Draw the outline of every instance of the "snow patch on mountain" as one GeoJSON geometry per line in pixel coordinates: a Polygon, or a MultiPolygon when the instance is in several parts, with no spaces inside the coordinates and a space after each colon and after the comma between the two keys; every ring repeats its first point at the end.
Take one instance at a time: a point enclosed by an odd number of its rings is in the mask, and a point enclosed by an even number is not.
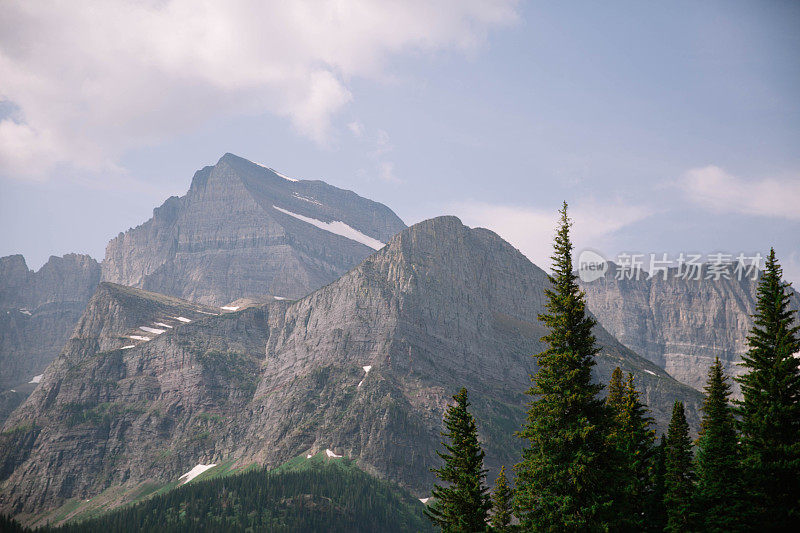
{"type": "Polygon", "coordinates": [[[40,383],[43,376],[43,374],[41,374],[33,377],[29,383],[36,384],[40,383]]]}
{"type": "Polygon", "coordinates": [[[151,333],[158,335],[159,335],[167,331],[163,329],[153,328],[146,326],[139,326],[139,329],[146,332],[151,333]]]}
{"type": "Polygon", "coordinates": [[[326,454],[328,458],[341,458],[344,456],[340,455],[336,454],[336,453],[329,449],[326,449],[326,454]]]}
{"type": "Polygon", "coordinates": [[[341,221],[325,222],[309,217],[292,212],[274,205],[273,208],[283,213],[315,226],[328,232],[336,234],[365,245],[375,250],[383,248],[386,244],[364,234],[341,221]]]}
{"type": "Polygon", "coordinates": [[[198,464],[189,471],[179,477],[179,480],[183,480],[183,484],[190,482],[190,481],[204,472],[218,465],[214,463],[206,465],[202,464],[198,464]]]}
{"type": "Polygon", "coordinates": [[[299,181],[298,180],[293,178],[288,177],[267,166],[257,162],[251,161],[251,163],[266,169],[284,179],[288,181],[295,182],[299,181]]]}

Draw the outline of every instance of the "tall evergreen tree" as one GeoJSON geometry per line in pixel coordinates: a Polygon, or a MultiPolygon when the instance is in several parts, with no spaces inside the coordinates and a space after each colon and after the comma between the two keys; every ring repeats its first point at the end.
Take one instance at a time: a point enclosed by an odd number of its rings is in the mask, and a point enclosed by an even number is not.
{"type": "Polygon", "coordinates": [[[508,533],[513,530],[511,529],[512,511],[512,502],[513,492],[508,483],[505,473],[505,466],[503,466],[495,482],[495,488],[492,496],[493,510],[491,521],[492,531],[498,533],[508,533]]]}
{"type": "Polygon", "coordinates": [[[432,493],[433,502],[425,510],[425,514],[446,533],[480,532],[486,530],[488,512],[491,507],[491,500],[484,482],[486,474],[483,464],[485,454],[480,445],[475,419],[468,410],[469,405],[467,389],[463,388],[453,397],[455,403],[448,408],[444,417],[445,430],[442,435],[446,440],[442,442],[445,452],[436,451],[444,461],[444,467],[432,470],[447,486],[434,485],[432,493]]]}
{"type": "Polygon", "coordinates": [[[704,531],[724,533],[744,530],[742,519],[745,513],[742,489],[742,479],[739,464],[736,428],[732,407],[729,403],[730,387],[724,374],[720,360],[716,358],[715,363],[710,367],[708,379],[705,389],[705,399],[702,407],[703,415],[696,460],[697,464],[697,483],[696,504],[701,513],[704,531]]]}
{"type": "Polygon", "coordinates": [[[524,530],[593,531],[608,529],[608,517],[613,501],[608,489],[611,484],[607,441],[608,411],[599,394],[603,387],[592,382],[591,373],[598,351],[592,331],[596,321],[586,313],[584,296],[577,283],[577,278],[573,271],[572,254],[573,247],[569,235],[571,223],[565,202],[560,212],[560,225],[555,238],[551,288],[546,290],[547,313],[539,316],[549,331],[542,339],[549,347],[537,356],[538,370],[532,378],[533,386],[526,392],[534,398],[530,403],[526,421],[518,436],[528,440],[521,461],[517,466],[515,512],[524,530]]]}
{"type": "Polygon", "coordinates": [[[742,360],[748,372],[739,378],[743,399],[738,404],[744,469],[758,526],[763,530],[786,530],[800,524],[800,359],[792,356],[800,351],[799,327],[794,325],[795,311],[789,308],[789,284],[782,281],[782,270],[772,249],[768,257],[765,270],[760,281],[754,324],[748,337],[749,349],[742,360]]]}
{"type": "Polygon", "coordinates": [[[693,469],[692,444],[689,435],[689,427],[685,417],[683,402],[676,401],[674,405],[671,420],[668,428],[665,459],[665,493],[664,500],[667,516],[667,524],[665,530],[670,533],[686,532],[692,530],[692,506],[695,475],[693,469]]]}
{"type": "Polygon", "coordinates": [[[622,405],[624,400],[625,388],[623,381],[623,373],[620,367],[616,367],[612,373],[612,374],[609,384],[608,394],[606,398],[606,403],[611,410],[613,416],[615,416],[622,411],[622,405]]]}
{"type": "Polygon", "coordinates": [[[664,503],[666,466],[665,467],[666,451],[666,437],[662,433],[659,445],[656,450],[652,459],[652,473],[651,490],[648,496],[648,502],[645,515],[646,531],[662,533],[666,526],[666,511],[664,503]]]}
{"type": "Polygon", "coordinates": [[[634,378],[631,373],[623,384],[621,378],[621,372],[618,367],[612,376],[608,401],[614,417],[609,439],[616,450],[619,463],[618,475],[620,492],[617,497],[616,516],[613,527],[616,531],[642,531],[645,527],[645,515],[651,483],[652,458],[654,451],[653,445],[655,433],[652,428],[653,420],[648,414],[648,409],[640,400],[640,396],[634,385],[634,378]]]}

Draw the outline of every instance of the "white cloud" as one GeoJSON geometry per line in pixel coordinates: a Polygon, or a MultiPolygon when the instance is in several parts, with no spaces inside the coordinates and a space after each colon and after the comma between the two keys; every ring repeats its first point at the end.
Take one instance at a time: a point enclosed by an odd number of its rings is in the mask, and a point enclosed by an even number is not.
{"type": "Polygon", "coordinates": [[[359,139],[363,137],[365,129],[363,124],[359,121],[353,121],[349,123],[348,122],[347,126],[350,131],[353,135],[355,137],[359,139]]]}
{"type": "Polygon", "coordinates": [[[287,117],[299,132],[324,145],[329,138],[333,118],[352,98],[348,85],[352,77],[377,77],[387,57],[408,51],[470,50],[482,42],[488,29],[515,21],[516,0],[397,0],[360,0],[269,2],[250,0],[213,1],[184,0],[53,2],[27,2],[20,0],[4,3],[0,27],[0,99],[12,102],[19,111],[0,120],[0,172],[15,176],[43,174],[61,162],[84,168],[106,168],[129,148],[155,142],[187,130],[213,118],[238,113],[273,113],[287,117]]]}
{"type": "Polygon", "coordinates": [[[800,220],[800,178],[789,180],[768,179],[756,180],[746,180],[733,176],[716,166],[707,166],[689,170],[678,183],[688,200],[698,205],[716,212],[786,218],[792,220],[800,220]]]}
{"type": "MultiPolygon", "coordinates": [[[[516,247],[533,262],[542,268],[549,269],[552,244],[558,221],[558,213],[554,210],[543,210],[530,208],[470,201],[455,203],[450,206],[450,211],[459,216],[466,225],[484,227],[492,230],[516,247]]],[[[645,206],[635,205],[628,205],[620,201],[602,204],[595,201],[584,200],[569,206],[569,214],[574,223],[571,234],[575,249],[579,250],[586,247],[603,249],[611,235],[624,227],[642,220],[653,214],[653,210],[645,206]]]]}
{"type": "Polygon", "coordinates": [[[402,180],[397,177],[394,170],[394,163],[386,161],[381,161],[378,168],[379,171],[378,175],[381,180],[390,183],[402,183],[402,180]]]}

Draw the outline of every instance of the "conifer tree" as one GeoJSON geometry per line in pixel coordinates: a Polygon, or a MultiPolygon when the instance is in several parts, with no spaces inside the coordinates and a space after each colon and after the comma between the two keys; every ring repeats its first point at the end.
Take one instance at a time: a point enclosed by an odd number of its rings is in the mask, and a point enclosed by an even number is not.
{"type": "Polygon", "coordinates": [[[651,480],[651,490],[648,496],[648,503],[646,509],[646,531],[662,533],[666,526],[666,510],[664,504],[666,465],[665,467],[666,449],[666,437],[662,433],[659,445],[656,450],[652,459],[651,480]]]}
{"type": "Polygon", "coordinates": [[[505,466],[503,466],[495,482],[495,488],[492,496],[493,508],[493,514],[491,520],[491,524],[493,532],[500,533],[508,533],[513,530],[511,529],[512,511],[512,502],[513,492],[508,483],[505,473],[505,466]]]}
{"type": "Polygon", "coordinates": [[[782,281],[782,270],[772,249],[769,254],[759,286],[754,324],[748,337],[749,350],[743,357],[743,363],[749,372],[739,378],[743,398],[738,407],[744,468],[752,506],[758,526],[763,530],[785,530],[797,526],[800,520],[800,359],[794,356],[800,349],[799,327],[794,325],[795,311],[789,308],[789,284],[782,281]]]}
{"type": "Polygon", "coordinates": [[[664,500],[667,516],[667,524],[665,530],[670,533],[686,532],[692,530],[692,506],[695,474],[693,470],[692,445],[689,435],[689,427],[685,417],[683,402],[676,401],[674,405],[671,420],[668,428],[665,459],[665,493],[664,500]]]}
{"type": "Polygon", "coordinates": [[[642,531],[645,526],[645,515],[648,494],[651,489],[651,475],[655,433],[652,428],[653,420],[648,414],[648,409],[640,400],[639,392],[635,388],[633,375],[629,374],[624,384],[621,380],[621,372],[618,367],[612,376],[607,403],[612,408],[613,418],[610,440],[616,450],[619,463],[618,482],[621,493],[617,496],[616,517],[613,528],[618,531],[642,531]]]}
{"type": "Polygon", "coordinates": [[[545,291],[547,313],[539,316],[549,331],[542,339],[549,347],[537,356],[538,370],[532,378],[533,385],[527,392],[532,397],[524,426],[518,435],[527,440],[522,459],[516,467],[515,513],[524,530],[577,531],[607,530],[612,501],[608,488],[612,481],[610,472],[607,439],[609,417],[604,401],[598,396],[603,387],[592,382],[591,372],[598,352],[592,332],[595,320],[586,313],[584,295],[578,286],[572,263],[572,245],[569,234],[571,224],[565,202],[561,211],[560,225],[555,238],[551,287],[545,291]]]}
{"type": "Polygon", "coordinates": [[[486,471],[483,467],[484,452],[480,446],[475,419],[468,410],[469,405],[467,389],[463,388],[453,398],[456,402],[448,408],[444,417],[445,430],[442,435],[446,440],[442,442],[445,452],[436,451],[444,461],[444,467],[432,470],[447,486],[434,485],[432,493],[433,502],[425,510],[425,515],[446,533],[486,531],[488,511],[491,507],[490,495],[484,483],[486,471]]]}
{"type": "Polygon", "coordinates": [[[616,416],[617,413],[621,412],[625,389],[623,382],[623,373],[620,367],[616,367],[612,373],[612,374],[609,384],[608,394],[606,398],[606,403],[611,410],[612,416],[616,416]]]}
{"type": "Polygon", "coordinates": [[[723,533],[743,530],[743,519],[744,512],[742,488],[742,479],[739,464],[736,428],[732,407],[729,403],[730,387],[724,374],[720,360],[716,358],[715,363],[710,367],[708,379],[705,389],[705,399],[702,407],[703,417],[697,452],[697,482],[696,505],[700,510],[705,531],[723,533]]]}

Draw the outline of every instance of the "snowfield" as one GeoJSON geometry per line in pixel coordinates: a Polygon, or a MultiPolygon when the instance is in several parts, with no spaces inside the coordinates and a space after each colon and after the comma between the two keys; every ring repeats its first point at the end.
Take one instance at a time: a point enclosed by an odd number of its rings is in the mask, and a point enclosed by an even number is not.
{"type": "Polygon", "coordinates": [[[167,331],[163,329],[153,328],[146,326],[139,326],[139,329],[146,332],[151,333],[158,335],[159,335],[167,331]]]}
{"type": "Polygon", "coordinates": [[[43,374],[41,374],[33,377],[29,383],[33,383],[36,384],[40,383],[43,376],[43,374]]]}
{"type": "Polygon", "coordinates": [[[329,449],[326,449],[326,454],[328,458],[341,458],[344,456],[340,455],[337,455],[336,453],[329,449]]]}
{"type": "Polygon", "coordinates": [[[189,471],[179,477],[179,480],[183,480],[184,484],[189,482],[196,477],[206,471],[216,466],[216,463],[207,465],[199,464],[197,465],[189,471]]]}
{"type": "Polygon", "coordinates": [[[383,248],[386,244],[364,234],[341,221],[325,222],[309,217],[303,216],[273,205],[274,209],[324,230],[360,243],[375,250],[383,248]]]}

